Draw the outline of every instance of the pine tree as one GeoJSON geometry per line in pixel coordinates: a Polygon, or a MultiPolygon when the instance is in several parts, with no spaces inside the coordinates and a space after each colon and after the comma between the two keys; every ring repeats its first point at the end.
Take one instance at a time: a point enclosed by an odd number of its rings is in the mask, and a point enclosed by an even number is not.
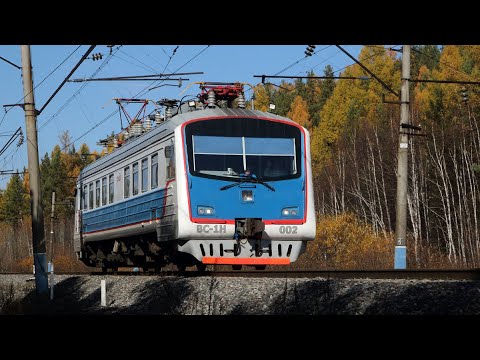
{"type": "Polygon", "coordinates": [[[29,205],[27,201],[27,194],[23,185],[23,180],[19,174],[13,174],[8,183],[6,189],[3,194],[3,207],[0,213],[0,219],[9,223],[13,226],[17,226],[19,222],[25,215],[29,214],[29,205]]]}
{"type": "Polygon", "coordinates": [[[276,106],[275,113],[282,116],[286,116],[290,110],[293,101],[296,95],[294,90],[296,89],[293,84],[283,81],[282,82],[279,89],[275,93],[275,104],[276,106]]]}
{"type": "Polygon", "coordinates": [[[312,125],[315,126],[319,123],[320,117],[320,112],[322,105],[319,101],[321,90],[319,84],[319,80],[310,78],[316,76],[314,72],[310,71],[307,75],[309,77],[306,82],[305,89],[305,99],[307,103],[312,125]]]}
{"type": "MultiPolygon", "coordinates": [[[[320,109],[322,109],[326,102],[331,96],[333,93],[336,84],[334,79],[330,79],[323,79],[320,84],[320,92],[319,105],[320,109]]],[[[324,76],[327,77],[333,77],[334,75],[333,69],[331,65],[327,65],[324,70],[324,76]]]]}

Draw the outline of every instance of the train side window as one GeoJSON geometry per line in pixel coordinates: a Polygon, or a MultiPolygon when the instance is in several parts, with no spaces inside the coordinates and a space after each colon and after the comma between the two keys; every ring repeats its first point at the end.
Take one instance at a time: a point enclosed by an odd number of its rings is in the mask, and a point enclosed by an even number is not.
{"type": "Polygon", "coordinates": [[[157,188],[158,186],[158,154],[154,154],[151,158],[151,189],[157,188]]]}
{"type": "Polygon", "coordinates": [[[100,184],[100,180],[96,180],[95,197],[95,207],[99,207],[100,205],[100,197],[101,191],[100,184]]]}
{"type": "Polygon", "coordinates": [[[101,204],[102,206],[107,204],[107,178],[106,176],[102,178],[102,202],[101,204]]]}
{"type": "Polygon", "coordinates": [[[133,196],[137,195],[139,191],[139,178],[138,180],[139,175],[138,166],[138,162],[137,162],[133,164],[133,174],[132,178],[133,192],[133,196]]]}
{"type": "Polygon", "coordinates": [[[167,180],[171,179],[175,177],[175,162],[174,149],[174,145],[170,145],[170,146],[165,147],[166,167],[166,172],[167,180]]]}
{"type": "Polygon", "coordinates": [[[130,195],[130,168],[129,166],[125,168],[124,169],[124,198],[128,198],[130,195]]]}
{"type": "Polygon", "coordinates": [[[142,167],[142,192],[144,192],[148,191],[148,168],[148,158],[142,159],[142,163],[141,161],[142,167]]]}
{"type": "Polygon", "coordinates": [[[109,202],[110,204],[114,202],[114,176],[115,175],[111,174],[109,176],[109,202]]]}
{"type": "Polygon", "coordinates": [[[89,184],[89,208],[90,210],[94,208],[94,195],[93,182],[89,184]]]}
{"type": "Polygon", "coordinates": [[[83,186],[82,199],[82,208],[83,210],[87,210],[87,204],[88,186],[86,185],[83,186]]]}

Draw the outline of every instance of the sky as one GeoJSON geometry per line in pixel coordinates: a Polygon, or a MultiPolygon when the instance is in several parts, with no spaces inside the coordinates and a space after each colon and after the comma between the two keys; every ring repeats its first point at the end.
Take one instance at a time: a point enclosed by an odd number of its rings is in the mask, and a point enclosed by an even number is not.
{"type": "MultiPolygon", "coordinates": [[[[90,55],[100,53],[104,56],[100,60],[86,59],[69,79],[83,79],[92,77],[107,77],[149,75],[157,73],[205,72],[201,75],[183,75],[190,80],[182,81],[182,86],[164,86],[148,91],[152,87],[159,84],[151,81],[113,81],[67,82],[37,118],[39,158],[43,158],[46,152],[50,153],[56,144],[60,144],[59,136],[67,129],[76,149],[86,142],[92,152],[103,148],[96,143],[113,132],[118,133],[122,129],[118,112],[111,116],[119,107],[112,98],[129,98],[136,97],[157,101],[162,98],[179,99],[185,95],[196,96],[199,92],[198,84],[187,87],[192,82],[243,82],[255,85],[262,81],[253,75],[267,75],[302,76],[312,69],[318,75],[323,75],[323,68],[329,63],[336,71],[354,62],[333,45],[316,45],[315,54],[309,57],[305,56],[306,45],[177,45],[143,45],[115,45],[111,47],[98,44],[90,55]]],[[[23,103],[23,87],[21,70],[0,59],[0,146],[1,150],[16,130],[21,127],[26,140],[19,148],[16,141],[0,156],[0,171],[28,169],[24,110],[17,106],[4,109],[2,105],[23,103]]],[[[31,52],[36,110],[40,110],[46,102],[88,49],[90,45],[31,45],[31,52]]],[[[0,56],[21,67],[21,45],[0,45],[0,56]]],[[[358,45],[343,45],[357,59],[362,46],[358,45]]],[[[131,103],[126,108],[131,117],[139,110],[141,105],[131,103]]],[[[0,175],[0,190],[5,188],[11,175],[0,175]]],[[[251,99],[251,90],[246,86],[246,99],[251,99]]],[[[154,109],[154,105],[148,105],[147,114],[154,109]]],[[[281,79],[271,79],[272,83],[280,84],[281,79]]],[[[171,81],[166,83],[179,85],[171,81]]]]}

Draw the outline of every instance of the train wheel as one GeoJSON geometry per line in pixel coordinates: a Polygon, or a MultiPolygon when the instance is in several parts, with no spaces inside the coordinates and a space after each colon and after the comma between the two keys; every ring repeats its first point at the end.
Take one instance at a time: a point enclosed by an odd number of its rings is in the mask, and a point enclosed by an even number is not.
{"type": "Polygon", "coordinates": [[[184,264],[176,264],[177,270],[181,272],[187,271],[186,270],[186,265],[184,264]]]}
{"type": "Polygon", "coordinates": [[[264,270],[266,269],[266,265],[255,265],[255,269],[258,270],[264,270]]]}
{"type": "Polygon", "coordinates": [[[232,265],[232,269],[235,270],[241,270],[242,269],[242,265],[232,265]]]}
{"type": "Polygon", "coordinates": [[[202,263],[197,263],[196,265],[197,271],[201,272],[205,272],[206,271],[207,265],[202,263]]]}

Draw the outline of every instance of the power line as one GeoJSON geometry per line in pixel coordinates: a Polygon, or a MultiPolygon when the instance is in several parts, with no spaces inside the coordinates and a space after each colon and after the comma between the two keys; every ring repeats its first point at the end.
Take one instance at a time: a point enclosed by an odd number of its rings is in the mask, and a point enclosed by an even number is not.
{"type": "Polygon", "coordinates": [[[0,59],[4,61],[17,68],[17,69],[21,69],[21,67],[6,59],[1,56],[0,55],[0,59]]]}
{"type": "MultiPolygon", "coordinates": [[[[383,50],[369,56],[362,60],[364,61],[368,60],[374,57],[385,53],[385,48],[382,48],[383,50]]],[[[347,68],[356,64],[356,62],[353,63],[348,65],[341,68],[337,70],[333,71],[333,73],[336,73],[341,71],[347,68]]],[[[392,46],[391,50],[395,50],[392,46]]]]}
{"type": "Polygon", "coordinates": [[[134,60],[138,62],[155,73],[156,71],[155,69],[139,60],[125,52],[124,50],[120,50],[120,52],[121,52],[129,57],[134,60]]]}
{"type": "MultiPolygon", "coordinates": [[[[172,55],[170,56],[168,61],[161,73],[164,73],[170,63],[172,59],[179,47],[179,45],[175,47],[176,48],[172,51],[172,55]]],[[[159,80],[155,80],[150,85],[145,88],[141,92],[146,90],[147,89],[148,89],[147,93],[148,92],[161,86],[149,87],[154,84],[159,80]]],[[[160,84],[165,81],[164,80],[160,80],[161,82],[158,84],[160,84]]],[[[173,75],[180,69],[176,69],[178,70],[171,75],[173,75]]],[[[134,97],[136,97],[135,95],[134,97]]],[[[207,47],[208,49],[208,46],[207,47]]]]}
{"type": "Polygon", "coordinates": [[[177,47],[173,50],[172,55],[171,54],[167,63],[162,71],[162,73],[165,72],[166,69],[170,63],[173,57],[176,53],[177,49],[178,51],[179,46],[175,46],[177,47]]]}
{"type": "MultiPolygon", "coordinates": [[[[82,45],[80,45],[65,58],[57,67],[53,70],[39,83],[35,86],[33,90],[34,90],[39,86],[47,79],[61,66],[78,50],[81,46],[82,45]]],[[[25,96],[20,100],[21,101],[25,100],[25,96]]],[[[18,101],[17,101],[18,104],[20,102],[18,101]]]]}
{"type": "MultiPolygon", "coordinates": [[[[365,58],[364,61],[384,53],[386,48],[382,47],[383,50],[365,58]]],[[[356,62],[353,63],[348,65],[340,69],[333,71],[333,75],[334,74],[356,64],[356,62]]],[[[340,49],[337,53],[318,64],[315,67],[326,61],[339,53],[341,51],[340,49]]],[[[272,85],[273,85],[282,89],[286,90],[286,88],[281,87],[278,85],[271,83],[266,83],[272,85]]],[[[331,78],[336,79],[342,79],[342,77],[325,77],[325,79],[331,78]]],[[[393,47],[387,49],[392,50],[396,51],[395,50],[397,49],[393,49],[394,45],[393,47]]],[[[295,88],[291,89],[287,91],[293,91],[297,89],[295,88]]],[[[365,78],[358,78],[361,80],[365,80],[365,78]]],[[[323,50],[324,48],[320,49],[323,50]]],[[[277,74],[274,75],[278,75],[278,72],[277,74]]],[[[314,68],[310,69],[313,70],[313,69],[314,68]]]]}
{"type": "MultiPolygon", "coordinates": [[[[53,70],[42,80],[34,87],[32,91],[33,91],[39,86],[47,79],[62,65],[82,46],[80,45],[65,58],[57,67],[53,70]]],[[[0,120],[0,125],[2,124],[5,118],[7,113],[11,110],[11,108],[7,110],[6,110],[4,115],[1,121],[0,120]]],[[[19,105],[21,100],[22,102],[28,94],[16,102],[16,105],[19,105]]]]}
{"type": "Polygon", "coordinates": [[[429,83],[437,83],[456,84],[463,84],[468,85],[466,84],[473,85],[480,85],[480,81],[466,81],[446,80],[434,80],[422,79],[414,80],[416,79],[411,79],[410,82],[429,83]]]}
{"type": "MultiPolygon", "coordinates": [[[[13,158],[19,150],[24,144],[20,144],[22,145],[16,147],[9,153],[5,156],[3,165],[6,166],[8,162],[12,161],[14,160],[13,159],[13,158]]],[[[13,162],[12,162],[12,166],[13,164],[13,162]]],[[[3,168],[2,169],[3,171],[3,168]]]]}
{"type": "MultiPolygon", "coordinates": [[[[303,57],[297,61],[288,66],[282,70],[276,73],[275,75],[278,75],[282,73],[287,70],[293,66],[306,59],[307,59],[307,56],[303,57]]],[[[325,47],[321,49],[320,49],[313,53],[313,55],[314,55],[334,45],[329,45],[325,47]]]]}
{"type": "MultiPolygon", "coordinates": [[[[176,70],[172,75],[176,75],[178,71],[184,67],[209,48],[212,45],[208,45],[202,50],[189,60],[176,70]]],[[[147,92],[152,90],[158,87],[159,86],[157,86],[149,88],[147,92]]],[[[166,80],[161,80],[162,82],[166,80]]],[[[168,65],[169,64],[165,65],[168,66],[168,65]]],[[[165,72],[165,69],[164,70],[165,72]]]]}
{"type": "MultiPolygon", "coordinates": [[[[309,71],[313,71],[315,68],[329,60],[334,57],[342,51],[338,50],[336,53],[325,59],[316,65],[312,67],[309,71]]],[[[297,74],[301,73],[301,71],[297,73],[297,74]]]]}
{"type": "Polygon", "coordinates": [[[5,111],[4,116],[2,118],[0,122],[0,127],[3,122],[7,114],[10,109],[6,110],[5,111]]]}
{"type": "Polygon", "coordinates": [[[417,53],[428,57],[439,62],[441,64],[442,64],[455,71],[476,80],[476,78],[471,75],[467,73],[462,71],[455,68],[449,64],[443,61],[438,60],[434,57],[430,55],[412,47],[412,50],[417,53]]]}
{"type": "Polygon", "coordinates": [[[269,78],[278,78],[297,79],[338,79],[359,80],[369,80],[372,78],[365,77],[343,76],[287,76],[265,75],[255,75],[252,77],[261,77],[262,79],[262,83],[264,83],[264,79],[269,78]]]}
{"type": "Polygon", "coordinates": [[[76,82],[97,81],[126,81],[133,80],[131,81],[148,80],[179,80],[178,78],[172,79],[168,76],[177,75],[190,75],[205,74],[202,72],[184,72],[186,73],[164,74],[141,75],[139,76],[122,76],[114,77],[98,78],[78,79],[72,79],[67,82],[76,82]],[[156,79],[162,77],[164,79],[156,79]]]}
{"type": "Polygon", "coordinates": [[[83,62],[93,50],[96,46],[97,45],[91,45],[84,55],[82,57],[80,60],[70,72],[55,91],[46,102],[43,106],[37,113],[37,115],[40,115],[41,113],[54,97],[60,90],[70,77],[83,62]]]}
{"type": "MultiPolygon", "coordinates": [[[[117,113],[120,111],[117,109],[105,118],[100,121],[91,128],[78,137],[68,144],[62,149],[62,151],[68,147],[72,145],[93,130],[109,119],[117,113]]],[[[175,75],[178,71],[184,67],[205,51],[211,46],[209,45],[206,47],[177,69],[170,75],[175,75]]],[[[132,97],[144,96],[143,95],[149,92],[148,87],[152,85],[158,81],[154,81],[138,93],[132,97]]],[[[177,46],[176,50],[179,47],[177,46]]],[[[175,50],[172,56],[173,57],[175,50]]],[[[165,80],[160,80],[163,81],[165,80]]]]}
{"type": "MultiPolygon", "coordinates": [[[[161,62],[161,61],[151,54],[147,53],[142,47],[142,50],[148,58],[149,57],[150,57],[156,62],[160,65],[163,66],[161,62]]],[[[167,57],[168,57],[168,56],[163,48],[164,47],[160,47],[163,52],[164,52],[167,57]]],[[[168,71],[168,68],[167,69],[168,71]]]]}
{"type": "MultiPolygon", "coordinates": [[[[83,84],[59,109],[56,113],[51,116],[48,120],[40,126],[38,130],[40,131],[45,127],[56,117],[73,101],[73,99],[90,83],[86,82],[87,83],[83,84]]],[[[113,53],[108,55],[106,59],[100,64],[96,71],[92,74],[90,78],[92,78],[98,74],[108,63],[114,55],[121,47],[123,45],[121,45],[115,49],[113,53]]]]}
{"type": "Polygon", "coordinates": [[[364,65],[339,45],[336,45],[338,48],[353,60],[360,66],[368,73],[383,85],[385,88],[398,97],[401,95],[392,89],[382,80],[364,65]]]}
{"type": "Polygon", "coordinates": [[[21,128],[20,126],[10,138],[0,151],[0,157],[8,148],[16,139],[18,137],[22,134],[21,128]]]}
{"type": "Polygon", "coordinates": [[[137,64],[133,62],[123,58],[124,57],[120,57],[117,53],[117,55],[115,55],[115,59],[116,58],[125,62],[132,65],[137,67],[140,68],[145,69],[143,70],[151,71],[151,70],[144,66],[140,65],[137,64]]]}

